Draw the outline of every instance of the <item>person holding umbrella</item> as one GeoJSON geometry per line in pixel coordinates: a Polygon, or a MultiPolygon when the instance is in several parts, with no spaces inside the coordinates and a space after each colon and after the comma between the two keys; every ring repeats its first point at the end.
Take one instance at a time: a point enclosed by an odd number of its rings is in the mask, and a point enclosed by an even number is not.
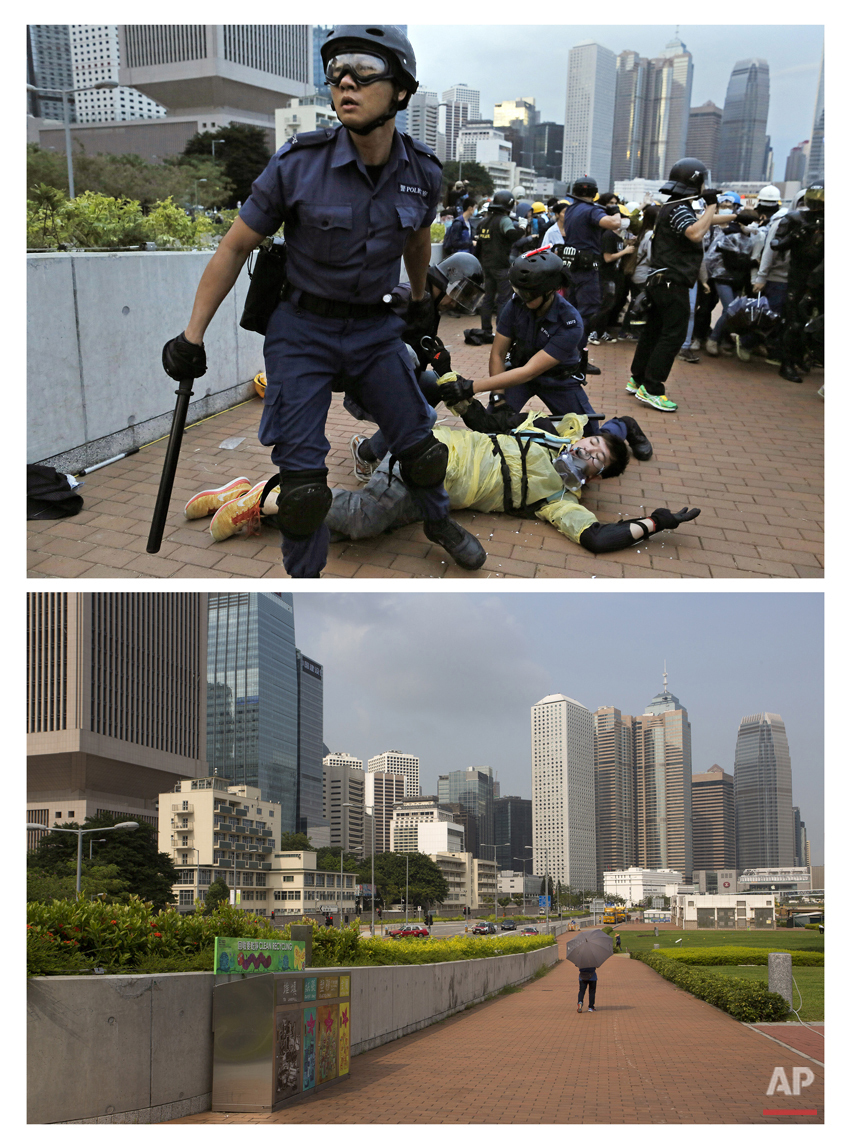
{"type": "Polygon", "coordinates": [[[596,1011],[595,1005],[597,976],[596,970],[612,955],[613,950],[611,937],[600,929],[592,929],[581,934],[567,943],[565,947],[565,958],[579,968],[579,991],[577,1003],[577,1012],[582,1013],[586,990],[588,991],[589,1003],[588,1013],[596,1011]]]}

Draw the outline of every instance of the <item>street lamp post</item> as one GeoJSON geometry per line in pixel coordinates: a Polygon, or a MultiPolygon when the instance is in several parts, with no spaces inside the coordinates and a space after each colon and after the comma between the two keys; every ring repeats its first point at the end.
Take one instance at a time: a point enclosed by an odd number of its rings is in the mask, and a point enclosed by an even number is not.
{"type": "Polygon", "coordinates": [[[409,874],[409,856],[406,852],[406,879],[405,902],[405,924],[408,920],[408,896],[409,874]]]}
{"type": "Polygon", "coordinates": [[[205,178],[194,179],[195,189],[193,206],[200,206],[198,199],[198,183],[206,183],[208,180],[205,178]]]}
{"type": "Polygon", "coordinates": [[[108,841],[102,838],[95,840],[90,838],[90,848],[89,859],[91,863],[93,857],[92,852],[92,847],[94,842],[99,842],[97,843],[108,841]]]}
{"type": "Polygon", "coordinates": [[[372,824],[371,870],[371,877],[372,881],[371,886],[371,936],[374,936],[375,916],[375,877],[374,870],[375,848],[375,809],[373,805],[373,812],[371,816],[372,824]]]}
{"type": "Polygon", "coordinates": [[[526,892],[525,894],[526,886],[525,862],[534,860],[532,856],[514,856],[514,860],[518,860],[524,863],[523,872],[523,903],[524,915],[526,912],[526,892]]]}
{"type": "Polygon", "coordinates": [[[82,843],[83,834],[90,833],[100,833],[120,829],[138,829],[139,823],[135,821],[125,821],[110,827],[104,827],[84,829],[77,827],[62,827],[31,823],[26,824],[26,829],[45,830],[76,831],[78,839],[77,846],[76,892],[79,896],[81,889],[82,843]]]}
{"type": "Polygon", "coordinates": [[[82,87],[66,89],[54,88],[44,88],[27,84],[27,90],[43,94],[50,93],[62,95],[63,117],[70,201],[75,198],[70,126],[68,110],[68,96],[75,93],[84,91],[114,89],[120,85],[115,81],[102,81],[95,84],[82,87]]]}
{"type": "MultiPolygon", "coordinates": [[[[549,884],[548,861],[548,848],[540,847],[544,854],[545,872],[545,890],[544,894],[545,904],[545,926],[547,934],[549,934],[549,884]]],[[[535,850],[532,846],[527,845],[525,848],[535,850]]]]}

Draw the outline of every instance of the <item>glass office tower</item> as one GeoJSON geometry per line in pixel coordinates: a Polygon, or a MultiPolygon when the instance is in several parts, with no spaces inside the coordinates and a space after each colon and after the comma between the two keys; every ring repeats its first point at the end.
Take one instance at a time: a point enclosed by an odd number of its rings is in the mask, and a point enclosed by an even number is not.
{"type": "Polygon", "coordinates": [[[299,694],[294,629],[292,593],[209,593],[208,610],[207,678],[208,682],[207,729],[207,753],[208,773],[260,788],[262,799],[281,804],[281,830],[296,831],[298,796],[298,710],[299,694]]]}
{"type": "Polygon", "coordinates": [[[494,804],[493,790],[494,780],[492,768],[472,766],[464,770],[454,771],[438,777],[438,801],[442,804],[460,803],[476,818],[478,835],[478,852],[471,851],[474,857],[493,860],[494,856],[493,818],[494,804]]]}
{"type": "Polygon", "coordinates": [[[323,758],[325,754],[323,740],[323,667],[296,649],[298,689],[298,763],[297,830],[306,834],[309,828],[327,824],[324,814],[323,775],[323,758]]]}
{"type": "Polygon", "coordinates": [[[742,718],[737,737],[734,766],[737,869],[790,867],[795,863],[795,850],[791,760],[784,721],[778,714],[761,713],[742,718]]]}

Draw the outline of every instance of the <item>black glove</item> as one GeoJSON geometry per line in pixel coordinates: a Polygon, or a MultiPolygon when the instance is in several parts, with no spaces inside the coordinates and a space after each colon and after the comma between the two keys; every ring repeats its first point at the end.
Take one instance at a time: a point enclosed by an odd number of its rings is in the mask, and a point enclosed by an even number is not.
{"type": "Polygon", "coordinates": [[[603,208],[607,215],[614,216],[620,214],[620,210],[618,204],[613,203],[609,203],[603,208]]]}
{"type": "Polygon", "coordinates": [[[434,302],[432,297],[427,294],[422,298],[416,301],[410,299],[404,317],[406,325],[412,331],[420,335],[431,334],[434,321],[434,302]]]}
{"type": "Polygon", "coordinates": [[[719,193],[719,191],[711,189],[704,189],[700,197],[702,197],[705,204],[707,205],[717,205],[719,193]]]}
{"type": "Polygon", "coordinates": [[[450,353],[439,338],[434,338],[435,348],[427,355],[428,359],[428,363],[434,370],[439,377],[451,372],[451,360],[450,353]]]}
{"type": "Polygon", "coordinates": [[[473,381],[456,374],[456,380],[440,384],[440,397],[448,407],[474,398],[473,381]]]}
{"type": "Polygon", "coordinates": [[[650,515],[656,526],[656,531],[667,529],[671,530],[675,529],[682,523],[693,519],[699,515],[701,510],[697,508],[690,509],[685,507],[677,513],[673,513],[665,507],[653,511],[650,515]]]}
{"type": "Polygon", "coordinates": [[[199,345],[189,342],[182,331],[178,336],[167,342],[163,348],[162,355],[163,368],[170,377],[177,381],[181,381],[190,378],[194,379],[202,376],[207,371],[206,354],[203,344],[199,345]]]}

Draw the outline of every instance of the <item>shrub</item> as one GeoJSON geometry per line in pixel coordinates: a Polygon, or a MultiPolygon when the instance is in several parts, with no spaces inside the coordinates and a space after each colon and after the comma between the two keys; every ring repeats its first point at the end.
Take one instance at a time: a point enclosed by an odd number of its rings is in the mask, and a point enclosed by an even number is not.
{"type": "Polygon", "coordinates": [[[689,965],[739,965],[743,964],[768,965],[768,952],[790,952],[792,959],[792,964],[800,966],[824,966],[824,953],[798,950],[767,949],[731,946],[720,946],[701,949],[662,949],[656,952],[667,958],[689,965]]]}
{"type": "Polygon", "coordinates": [[[438,222],[433,222],[431,225],[431,242],[435,244],[444,242],[446,227],[442,224],[438,222]]]}
{"type": "Polygon", "coordinates": [[[786,1002],[779,994],[769,991],[765,984],[736,978],[728,978],[690,968],[669,957],[662,955],[660,951],[631,954],[633,958],[643,962],[666,979],[688,992],[728,1013],[738,1020],[750,1023],[761,1021],[785,1021],[789,1011],[786,1002]]]}
{"type": "Polygon", "coordinates": [[[150,241],[154,241],[159,249],[179,249],[193,246],[195,231],[195,225],[183,209],[175,204],[171,196],[156,204],[144,220],[143,229],[144,236],[150,241]]]}

